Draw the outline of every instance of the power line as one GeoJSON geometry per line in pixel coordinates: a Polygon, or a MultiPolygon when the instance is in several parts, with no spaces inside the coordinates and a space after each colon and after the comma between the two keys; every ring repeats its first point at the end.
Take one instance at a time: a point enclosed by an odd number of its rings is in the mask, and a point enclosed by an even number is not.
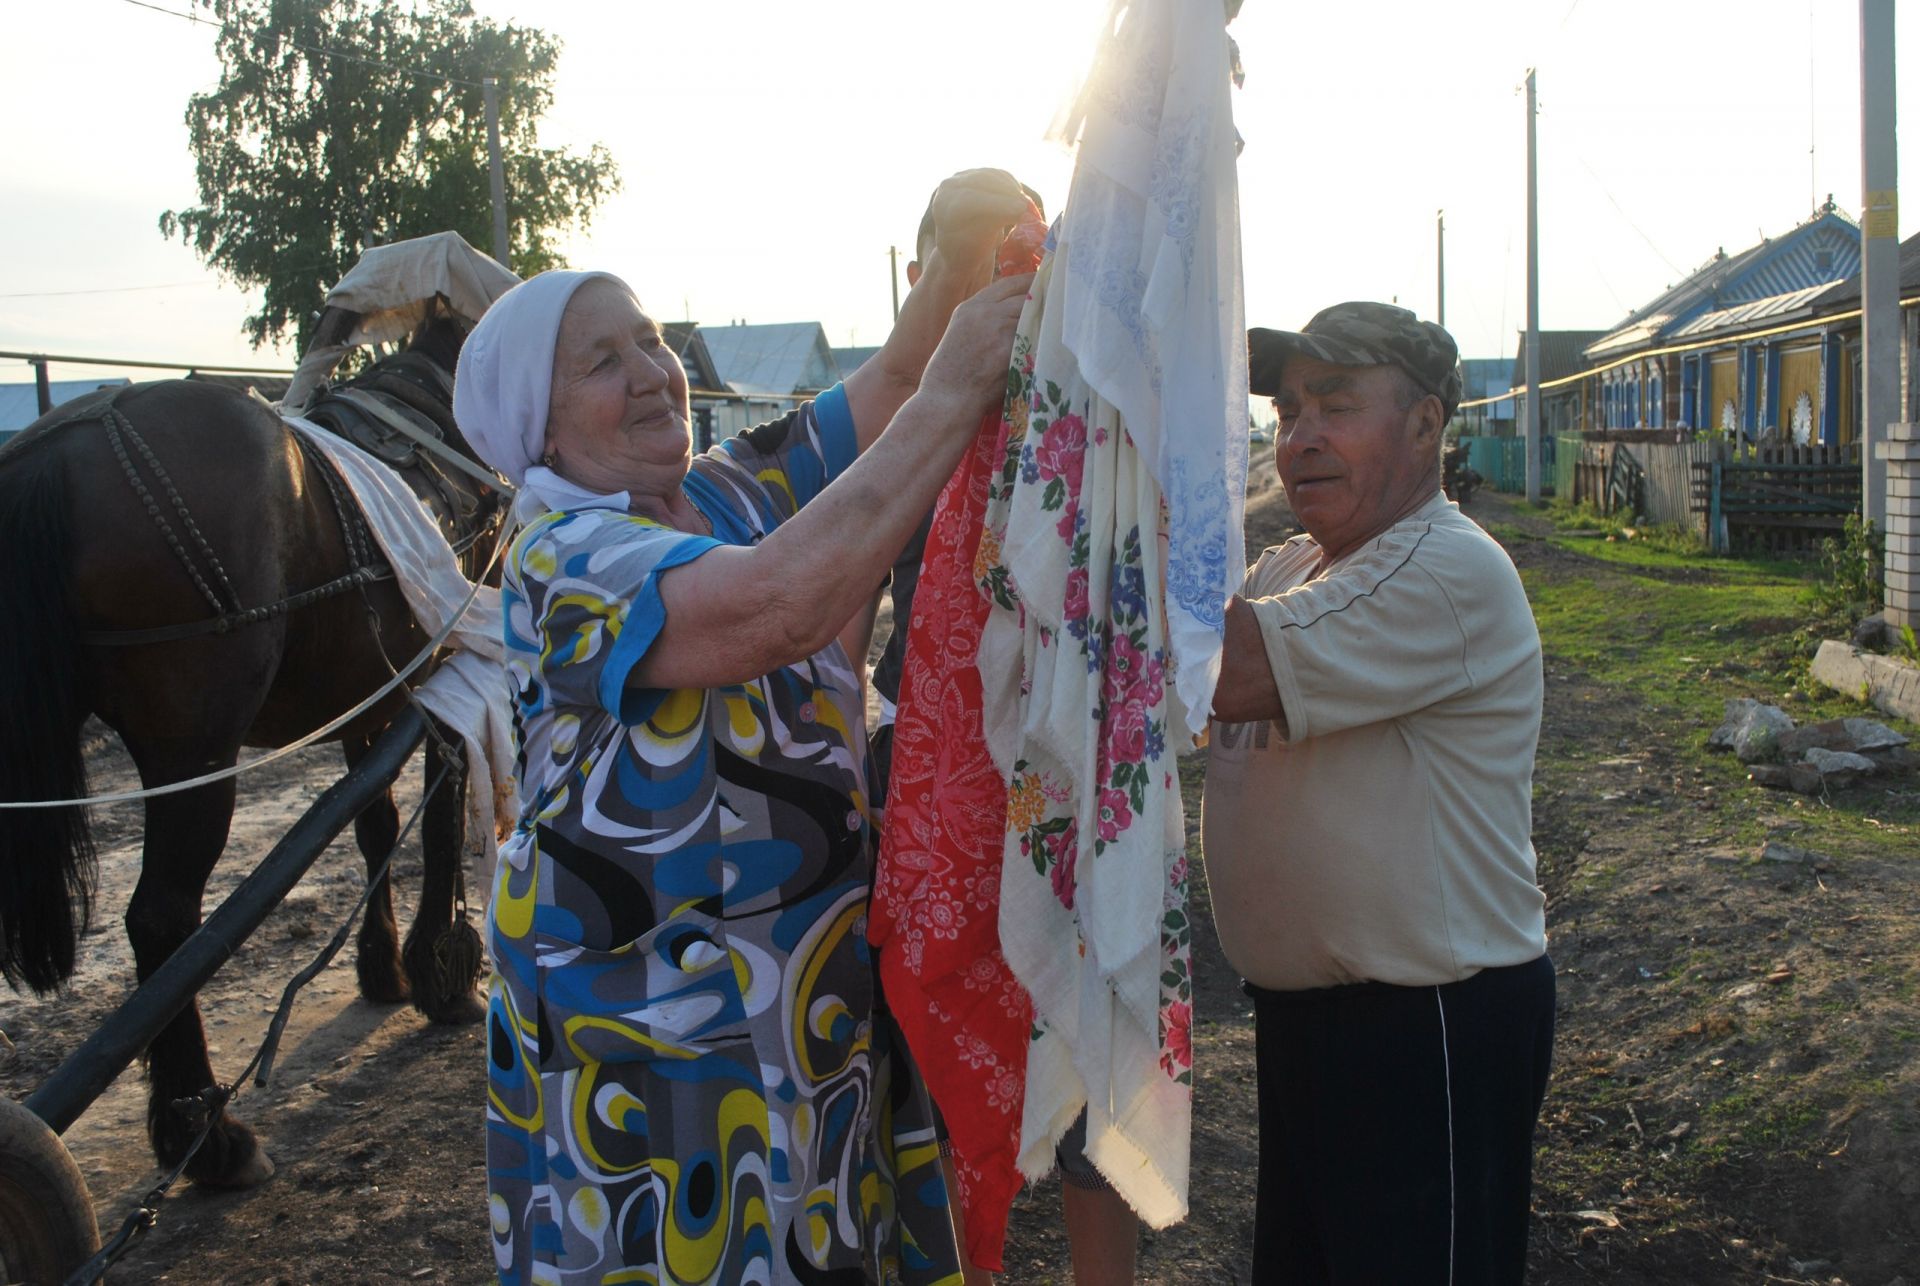
{"type": "Polygon", "coordinates": [[[67,290],[15,292],[0,294],[0,299],[17,299],[74,296],[162,290],[206,285],[211,284],[203,280],[198,281],[149,285],[67,290]]]}
{"type": "MultiPolygon", "coordinates": [[[[343,60],[420,79],[432,80],[469,88],[482,88],[482,82],[464,79],[439,72],[418,69],[381,61],[345,51],[312,45],[285,37],[280,37],[283,43],[318,56],[343,60]]],[[[195,14],[162,7],[142,0],[122,0],[130,5],[185,20],[200,25],[210,25],[227,31],[227,25],[195,14]]]]}
{"type": "Polygon", "coordinates": [[[1666,265],[1681,278],[1689,274],[1664,254],[1647,233],[1639,226],[1614,197],[1597,172],[1577,150],[1570,148],[1576,158],[1594,180],[1608,201],[1628,224],[1666,265]]]}

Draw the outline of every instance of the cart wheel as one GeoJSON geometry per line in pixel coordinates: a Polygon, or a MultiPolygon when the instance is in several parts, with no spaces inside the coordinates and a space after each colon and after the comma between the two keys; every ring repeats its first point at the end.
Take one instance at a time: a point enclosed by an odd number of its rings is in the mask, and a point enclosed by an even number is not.
{"type": "Polygon", "coordinates": [[[58,1136],[36,1115],[17,1102],[0,1097],[0,1282],[29,1284],[60,1283],[98,1250],[100,1242],[93,1204],[81,1174],[58,1136]]]}

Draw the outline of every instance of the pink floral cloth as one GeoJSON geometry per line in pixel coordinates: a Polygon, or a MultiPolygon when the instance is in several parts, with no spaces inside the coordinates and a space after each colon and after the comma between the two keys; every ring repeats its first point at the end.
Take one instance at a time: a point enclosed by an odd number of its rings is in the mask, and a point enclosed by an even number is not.
{"type": "Polygon", "coordinates": [[[1030,1178],[1052,1168],[1054,1144],[1085,1108],[1088,1157],[1148,1224],[1163,1227],[1186,1214],[1191,1084],[1191,990],[1184,827],[1173,751],[1188,740],[1168,664],[1164,578],[1165,518],[1160,492],[1114,408],[1089,387],[1063,345],[1055,293],[1072,249],[1064,240],[1042,266],[1016,334],[1008,420],[974,563],[980,590],[994,604],[978,642],[987,742],[1008,785],[1000,913],[1001,951],[1034,1002],[1019,1163],[1030,1178]]]}

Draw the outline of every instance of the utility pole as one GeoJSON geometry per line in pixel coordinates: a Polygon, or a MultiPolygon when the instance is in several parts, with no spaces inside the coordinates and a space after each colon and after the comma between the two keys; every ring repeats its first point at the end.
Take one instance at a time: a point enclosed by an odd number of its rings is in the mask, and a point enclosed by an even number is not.
{"type": "Polygon", "coordinates": [[[1860,38],[1863,204],[1862,239],[1863,421],[1860,426],[1863,478],[1863,518],[1886,529],[1886,462],[1876,454],[1876,446],[1886,440],[1889,425],[1904,418],[1899,400],[1900,354],[1895,58],[1894,41],[1894,0],[1860,0],[1860,38]]]}
{"type": "Polygon", "coordinates": [[[1444,253],[1444,209],[1437,211],[1436,218],[1437,248],[1437,323],[1444,328],[1445,322],[1445,276],[1444,253]]]}
{"type": "Polygon", "coordinates": [[[1862,300],[1864,421],[1861,427],[1863,497],[1862,516],[1885,532],[1884,597],[1887,624],[1895,628],[1920,627],[1920,426],[1907,419],[1906,403],[1901,400],[1902,330],[1899,297],[1894,0],[1860,0],[1863,186],[1864,190],[1862,300]]]}
{"type": "Polygon", "coordinates": [[[897,324],[900,308],[899,295],[898,264],[897,260],[898,250],[896,246],[890,246],[889,250],[892,297],[893,320],[897,324]]]}
{"type": "Polygon", "coordinates": [[[498,83],[495,77],[484,77],[482,83],[488,142],[490,187],[493,218],[493,257],[503,266],[510,268],[510,246],[499,123],[498,83]]]}
{"type": "Polygon", "coordinates": [[[1526,474],[1526,500],[1530,504],[1539,504],[1541,488],[1541,427],[1539,297],[1536,123],[1536,79],[1534,69],[1529,68],[1526,76],[1527,200],[1527,326],[1526,389],[1524,416],[1526,474]]]}

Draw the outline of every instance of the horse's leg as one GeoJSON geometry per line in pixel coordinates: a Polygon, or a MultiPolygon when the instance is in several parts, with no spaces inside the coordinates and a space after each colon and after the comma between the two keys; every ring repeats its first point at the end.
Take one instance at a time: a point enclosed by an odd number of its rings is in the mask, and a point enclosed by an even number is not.
{"type": "MultiPolygon", "coordinates": [[[[354,819],[355,837],[372,884],[358,936],[356,965],[361,997],[376,1004],[395,1004],[407,1001],[410,989],[402,971],[397,926],[391,899],[391,878],[379,869],[397,842],[399,831],[398,814],[390,787],[372,800],[354,819]]],[[[371,742],[361,737],[346,737],[342,742],[349,770],[358,764],[370,749],[371,742]]]]}
{"type": "MultiPolygon", "coordinates": [[[[205,883],[227,840],[234,806],[236,784],[231,779],[197,789],[146,801],[143,866],[124,920],[143,982],[200,926],[205,883]]],[[[160,1165],[171,1168],[184,1155],[199,1128],[194,1109],[186,1103],[215,1085],[196,998],[191,1000],[153,1040],[146,1051],[149,1086],[148,1129],[160,1165]]],[[[222,1110],[186,1172],[195,1182],[217,1186],[251,1186],[269,1177],[274,1169],[250,1130],[222,1110]]],[[[204,744],[180,747],[176,755],[135,741],[127,746],[148,785],[181,779],[234,762],[237,746],[210,753],[204,744]]]]}
{"type": "Polygon", "coordinates": [[[462,911],[463,866],[465,861],[467,771],[463,744],[453,731],[434,719],[435,736],[430,742],[424,765],[427,788],[435,790],[426,805],[422,822],[423,882],[419,907],[405,945],[404,958],[415,1007],[436,1023],[468,1024],[480,1021],[486,1009],[474,992],[483,957],[479,936],[462,911]],[[432,785],[444,765],[447,772],[436,790],[432,785]]]}

